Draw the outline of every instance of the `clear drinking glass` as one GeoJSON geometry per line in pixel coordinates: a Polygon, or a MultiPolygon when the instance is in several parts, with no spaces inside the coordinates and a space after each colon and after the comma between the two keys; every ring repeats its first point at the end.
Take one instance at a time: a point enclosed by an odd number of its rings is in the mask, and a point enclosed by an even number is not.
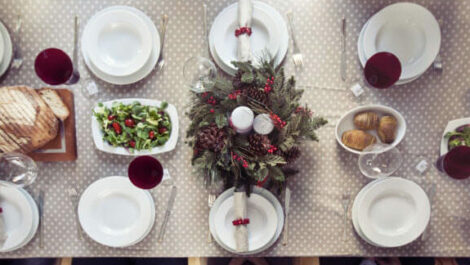
{"type": "Polygon", "coordinates": [[[186,83],[193,91],[197,93],[201,93],[208,90],[214,85],[214,81],[216,77],[217,70],[215,66],[209,59],[202,57],[197,56],[189,58],[185,63],[183,69],[183,76],[186,83]]]}
{"type": "Polygon", "coordinates": [[[24,187],[32,184],[35,180],[38,174],[38,168],[35,162],[29,157],[23,154],[17,153],[8,153],[4,154],[0,154],[0,180],[5,181],[20,187],[24,187]]]}
{"type": "Polygon", "coordinates": [[[389,176],[395,172],[401,165],[403,161],[402,153],[396,148],[386,149],[389,145],[378,143],[373,145],[372,145],[363,150],[363,153],[359,157],[358,163],[361,173],[367,177],[376,179],[389,176]]]}

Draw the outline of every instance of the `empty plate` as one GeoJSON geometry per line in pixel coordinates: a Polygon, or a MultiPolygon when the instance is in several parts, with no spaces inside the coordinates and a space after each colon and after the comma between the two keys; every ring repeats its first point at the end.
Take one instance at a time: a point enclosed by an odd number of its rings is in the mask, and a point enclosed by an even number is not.
{"type": "Polygon", "coordinates": [[[91,184],[83,193],[80,199],[78,209],[79,221],[84,230],[93,240],[104,245],[112,247],[126,247],[140,242],[150,232],[155,220],[155,208],[153,199],[149,192],[138,188],[133,185],[127,177],[112,176],[100,179],[91,184]]]}
{"type": "Polygon", "coordinates": [[[2,44],[4,48],[3,57],[1,61],[0,59],[0,76],[2,76],[8,69],[11,63],[13,55],[13,46],[10,35],[7,28],[6,27],[0,19],[0,34],[2,37],[2,44]]]}

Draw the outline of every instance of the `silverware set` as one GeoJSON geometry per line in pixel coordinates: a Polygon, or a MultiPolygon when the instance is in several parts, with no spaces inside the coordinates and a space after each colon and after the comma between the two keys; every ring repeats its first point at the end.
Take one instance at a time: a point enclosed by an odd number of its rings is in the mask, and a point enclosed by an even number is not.
{"type": "Polygon", "coordinates": [[[341,52],[341,62],[340,71],[341,77],[343,81],[346,81],[347,78],[346,73],[346,20],[343,16],[341,23],[341,40],[342,38],[341,45],[342,43],[341,52]]]}
{"type": "Polygon", "coordinates": [[[76,189],[72,187],[70,187],[67,191],[67,192],[72,204],[72,209],[73,209],[76,222],[76,230],[77,234],[81,240],[84,240],[83,233],[79,220],[78,215],[78,211],[77,213],[79,200],[79,195],[76,189]]]}
{"type": "Polygon", "coordinates": [[[351,195],[349,194],[343,194],[342,197],[342,204],[344,213],[343,214],[344,218],[343,223],[344,221],[343,234],[343,241],[347,241],[348,236],[347,238],[348,222],[348,212],[351,199],[351,195]]]}
{"type": "Polygon", "coordinates": [[[284,207],[285,213],[285,221],[283,231],[283,236],[282,243],[285,247],[288,243],[288,229],[289,221],[288,223],[289,210],[290,206],[291,192],[290,188],[286,187],[285,194],[285,199],[284,203],[285,203],[284,207]]]}
{"type": "MultiPolygon", "coordinates": [[[[209,210],[211,209],[214,204],[215,201],[217,197],[215,193],[210,193],[208,196],[208,204],[209,210]]],[[[209,228],[208,232],[208,236],[207,241],[208,243],[212,243],[213,241],[213,239],[209,228]]]]}
{"type": "MultiPolygon", "coordinates": [[[[439,53],[436,57],[433,63],[433,66],[434,70],[441,71],[443,70],[442,57],[441,59],[440,51],[439,53]]],[[[439,26],[441,29],[442,30],[443,23],[443,19],[441,18],[438,19],[439,26]]]]}
{"type": "Polygon", "coordinates": [[[80,75],[78,67],[78,42],[79,36],[78,38],[79,30],[79,25],[78,16],[74,16],[74,26],[73,47],[73,55],[72,60],[73,70],[72,75],[67,84],[75,84],[79,81],[80,77],[80,75]]]}
{"type": "Polygon", "coordinates": [[[302,67],[303,65],[303,56],[297,43],[295,36],[295,30],[293,20],[293,15],[292,11],[288,11],[287,14],[288,19],[291,30],[291,34],[293,42],[293,49],[294,47],[292,58],[295,66],[298,67],[302,67]]]}
{"type": "Polygon", "coordinates": [[[168,15],[164,14],[163,13],[160,24],[161,45],[160,53],[160,57],[158,60],[157,65],[158,71],[161,71],[163,68],[165,64],[164,54],[163,50],[165,41],[166,31],[167,26],[169,19],[168,15]]]}
{"type": "Polygon", "coordinates": [[[13,31],[14,44],[13,59],[11,66],[14,69],[20,69],[23,63],[23,58],[20,45],[21,40],[20,33],[22,26],[22,16],[18,14],[15,27],[13,31]]]}

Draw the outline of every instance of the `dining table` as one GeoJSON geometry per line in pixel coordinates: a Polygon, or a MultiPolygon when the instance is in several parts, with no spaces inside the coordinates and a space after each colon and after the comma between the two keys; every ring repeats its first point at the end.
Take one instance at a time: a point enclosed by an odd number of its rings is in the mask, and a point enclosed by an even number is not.
{"type": "MultiPolygon", "coordinates": [[[[428,70],[416,81],[384,90],[366,88],[362,97],[355,97],[348,88],[361,77],[362,70],[357,54],[357,42],[360,31],[366,21],[381,8],[398,1],[390,0],[261,0],[276,8],[287,20],[286,11],[292,10],[297,43],[303,54],[303,67],[296,67],[292,61],[292,42],[282,65],[288,75],[295,75],[298,87],[305,90],[302,101],[309,104],[315,114],[325,117],[330,123],[318,130],[319,141],[302,145],[302,156],[294,163],[300,172],[289,180],[291,195],[289,217],[289,241],[285,246],[280,241],[256,256],[470,256],[470,179],[456,180],[439,173],[433,165],[439,155],[439,146],[447,121],[470,116],[470,77],[468,66],[470,59],[470,1],[412,0],[432,11],[435,17],[443,20],[441,27],[442,40],[440,50],[443,63],[443,71],[428,70]],[[364,104],[381,104],[392,107],[403,115],[407,123],[406,137],[398,146],[405,161],[394,175],[416,181],[426,190],[432,185],[436,185],[436,192],[432,199],[432,213],[427,238],[420,238],[408,245],[396,248],[380,248],[367,244],[355,232],[348,215],[345,234],[343,199],[347,197],[353,198],[370,180],[361,174],[357,165],[357,155],[348,152],[339,146],[335,138],[335,125],[341,115],[353,108],[364,104]],[[346,81],[341,79],[342,23],[343,16],[346,22],[345,32],[346,54],[346,81]],[[429,168],[422,173],[416,170],[416,165],[423,160],[428,161],[429,168]]],[[[192,148],[185,143],[185,131],[190,122],[186,115],[191,101],[190,90],[182,78],[184,61],[195,55],[209,56],[205,42],[203,16],[203,3],[207,5],[208,25],[232,0],[0,0],[0,19],[12,30],[19,13],[23,19],[19,42],[24,60],[21,69],[11,69],[0,82],[0,86],[23,85],[38,88],[46,86],[36,75],[34,69],[34,57],[45,48],[57,47],[72,55],[73,43],[74,17],[78,15],[80,35],[88,19],[99,10],[112,5],[128,5],[139,9],[149,16],[158,27],[161,18],[165,13],[169,19],[164,47],[165,67],[161,70],[155,70],[141,81],[130,85],[112,85],[98,79],[88,70],[79,53],[80,81],[72,86],[61,85],[74,93],[78,160],[70,162],[37,162],[40,170],[37,181],[28,189],[34,194],[44,190],[43,229],[28,245],[16,251],[0,254],[1,258],[51,257],[116,257],[123,256],[146,257],[224,257],[233,255],[216,244],[207,242],[209,208],[207,204],[208,193],[201,178],[191,167],[192,148]],[[93,143],[91,128],[92,108],[100,101],[106,101],[121,98],[143,98],[163,100],[176,106],[180,119],[178,144],[173,151],[156,156],[170,173],[178,190],[163,242],[158,242],[157,237],[165,212],[171,189],[162,185],[150,191],[156,203],[156,222],[150,234],[138,245],[127,248],[114,248],[103,246],[86,237],[81,239],[77,233],[77,220],[68,190],[74,187],[80,194],[90,183],[107,176],[127,176],[127,169],[132,157],[114,155],[97,150],[93,143]],[[86,98],[80,89],[92,81],[97,84],[100,93],[96,99],[86,98]]]]}

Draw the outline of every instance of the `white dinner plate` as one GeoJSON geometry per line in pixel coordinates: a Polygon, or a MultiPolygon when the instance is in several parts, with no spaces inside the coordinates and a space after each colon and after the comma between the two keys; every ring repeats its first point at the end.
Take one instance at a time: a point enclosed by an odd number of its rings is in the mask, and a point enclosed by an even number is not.
{"type": "Polygon", "coordinates": [[[440,156],[442,156],[446,154],[449,150],[448,145],[449,141],[450,140],[444,136],[449,132],[453,132],[454,131],[461,126],[465,125],[470,124],[470,117],[466,118],[465,118],[449,121],[446,127],[442,136],[440,148],[440,156]]]}
{"type": "Polygon", "coordinates": [[[78,207],[78,213],[80,224],[89,237],[101,244],[112,247],[124,247],[136,244],[145,238],[154,224],[155,218],[155,208],[153,199],[149,192],[138,188],[133,185],[127,177],[113,176],[100,179],[91,184],[83,193],[80,199],[78,207]]]}
{"type": "Polygon", "coordinates": [[[139,15],[145,22],[147,26],[152,33],[153,45],[152,43],[153,48],[150,57],[141,69],[135,73],[128,76],[115,76],[109,75],[101,71],[93,64],[89,58],[87,49],[85,48],[87,43],[84,43],[85,38],[83,36],[86,33],[88,24],[85,26],[84,33],[81,41],[82,53],[85,63],[92,73],[97,77],[109,83],[118,85],[122,85],[131,84],[139,81],[144,78],[154,69],[159,57],[160,53],[160,37],[157,29],[152,21],[146,14],[139,10],[135,8],[127,6],[113,6],[102,10],[94,15],[97,15],[101,12],[118,9],[119,10],[127,10],[135,13],[139,15]]]}
{"type": "MultiPolygon", "coordinates": [[[[133,154],[123,147],[115,147],[103,140],[103,133],[99,123],[94,115],[92,115],[91,125],[93,138],[96,148],[101,151],[114,154],[130,156],[153,155],[168,152],[174,150],[178,141],[179,129],[179,121],[176,107],[170,103],[165,110],[168,114],[171,122],[172,127],[169,139],[164,145],[154,147],[149,150],[134,150],[133,154]]],[[[146,106],[151,106],[160,107],[162,101],[156,100],[133,98],[129,98],[125,99],[119,99],[103,102],[101,103],[106,107],[111,108],[114,102],[119,102],[127,105],[137,101],[146,106]]]]}
{"type": "Polygon", "coordinates": [[[417,4],[404,2],[393,4],[386,7],[380,11],[369,20],[369,24],[366,28],[364,34],[364,51],[367,59],[378,52],[384,51],[394,53],[399,59],[402,66],[402,71],[400,79],[409,79],[420,75],[431,65],[439,52],[441,39],[441,35],[439,25],[433,14],[425,8],[417,4]]]}
{"type": "MultiPolygon", "coordinates": [[[[369,22],[370,21],[367,21],[362,28],[358,38],[358,56],[361,64],[363,68],[364,68],[368,58],[365,56],[364,51],[363,40],[364,32],[369,22]]],[[[409,83],[419,78],[424,72],[412,78],[406,79],[401,79],[401,78],[394,84],[397,85],[401,85],[409,83]]]]}
{"type": "MultiPolygon", "coordinates": [[[[274,236],[277,229],[277,214],[273,205],[265,198],[257,194],[251,194],[247,199],[247,218],[249,218],[250,222],[247,226],[248,227],[249,241],[249,251],[260,249],[271,241],[274,236]]],[[[232,249],[236,249],[236,242],[234,237],[235,227],[231,222],[235,220],[234,209],[234,199],[233,195],[221,203],[221,204],[217,209],[214,222],[218,238],[227,246],[232,249]]]]}
{"type": "Polygon", "coordinates": [[[278,223],[276,232],[274,236],[271,241],[261,248],[256,250],[244,252],[236,252],[234,249],[230,248],[223,243],[217,235],[214,221],[215,217],[216,209],[227,199],[233,195],[234,188],[229,189],[224,192],[218,197],[210,211],[209,219],[209,223],[210,231],[214,239],[221,247],[230,252],[242,255],[252,255],[263,251],[271,247],[278,239],[282,232],[284,224],[284,214],[283,209],[277,198],[270,192],[268,190],[254,186],[251,194],[257,194],[269,200],[276,210],[277,217],[278,223]]]}
{"type": "Polygon", "coordinates": [[[18,188],[10,184],[6,184],[2,183],[0,189],[0,206],[3,210],[2,214],[4,219],[6,232],[8,237],[3,246],[1,247],[0,252],[6,252],[15,250],[20,248],[27,244],[35,235],[39,222],[39,214],[37,206],[31,196],[21,188],[18,188]]]}
{"type": "MultiPolygon", "coordinates": [[[[272,20],[276,23],[273,26],[275,34],[279,36],[279,49],[277,53],[274,57],[274,64],[276,67],[282,62],[286,55],[288,50],[289,38],[289,34],[288,30],[287,25],[284,19],[278,11],[269,5],[263,2],[257,1],[253,1],[253,10],[257,9],[262,10],[271,16],[272,20]]],[[[237,69],[230,64],[226,65],[218,56],[215,50],[214,43],[215,32],[212,26],[209,35],[209,45],[211,54],[214,60],[219,67],[225,72],[231,75],[236,75],[237,69]]],[[[237,2],[231,5],[236,6],[237,2]]]]}
{"type": "Polygon", "coordinates": [[[3,35],[1,31],[0,32],[0,62],[2,62],[4,54],[5,45],[3,35]]]}
{"type": "Polygon", "coordinates": [[[140,15],[127,9],[106,9],[106,11],[100,12],[88,21],[86,34],[83,35],[85,44],[90,59],[96,67],[106,74],[114,76],[127,76],[139,71],[149,59],[152,49],[152,35],[149,27],[147,27],[146,23],[140,15]]]}
{"type": "Polygon", "coordinates": [[[411,243],[423,233],[429,223],[430,217],[430,205],[428,197],[422,188],[414,182],[406,179],[395,177],[388,177],[376,183],[368,189],[367,189],[358,205],[357,220],[360,228],[363,234],[366,238],[380,246],[387,247],[399,247],[411,243]]]}
{"type": "MultiPolygon", "coordinates": [[[[237,13],[238,4],[234,4],[226,8],[217,16],[212,25],[214,34],[212,39],[215,47],[215,51],[223,63],[233,68],[232,61],[238,61],[237,54],[237,38],[234,33],[238,26],[238,11],[237,13]]],[[[275,23],[271,16],[265,11],[259,8],[253,8],[252,23],[252,34],[250,37],[253,64],[259,64],[265,53],[268,52],[270,56],[274,57],[277,53],[279,49],[279,36],[273,26],[275,23]]]]}
{"type": "Polygon", "coordinates": [[[11,38],[8,30],[1,20],[0,21],[0,34],[2,35],[3,39],[3,43],[4,49],[3,58],[0,62],[0,76],[3,76],[8,69],[11,63],[13,56],[13,46],[11,38]]]}

